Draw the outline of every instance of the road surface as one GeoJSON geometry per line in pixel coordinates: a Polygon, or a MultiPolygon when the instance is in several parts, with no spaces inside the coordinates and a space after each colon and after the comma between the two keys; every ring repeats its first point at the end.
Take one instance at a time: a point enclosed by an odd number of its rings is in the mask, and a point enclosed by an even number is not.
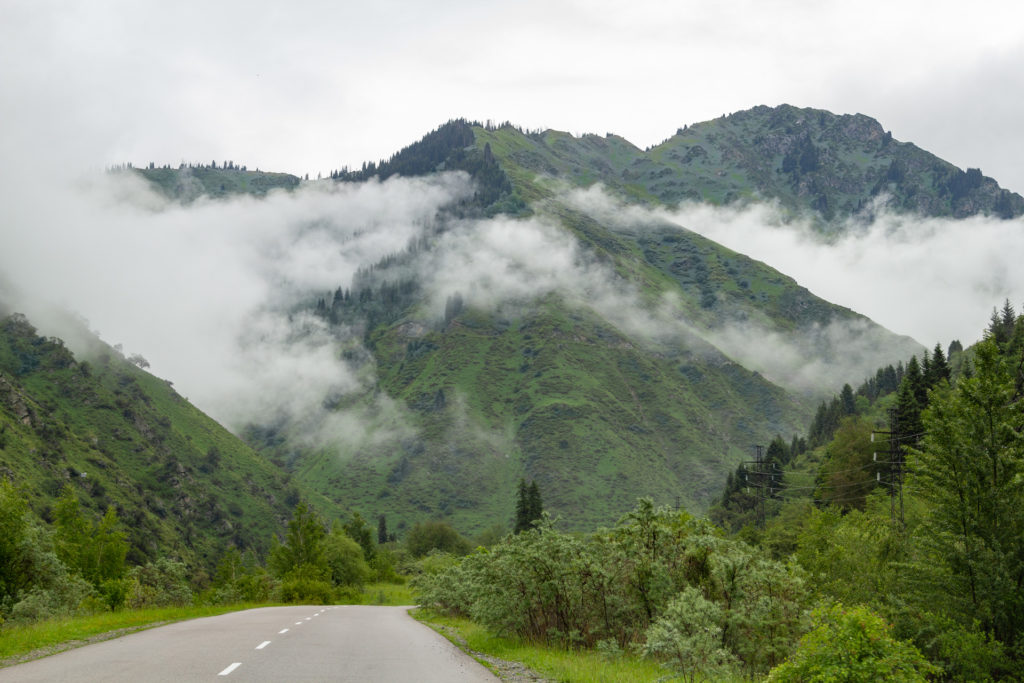
{"type": "Polygon", "coordinates": [[[455,683],[496,682],[497,678],[434,631],[411,618],[404,607],[354,606],[298,606],[263,608],[180,622],[79,648],[0,670],[0,682],[65,681],[143,682],[156,681],[217,681],[222,683],[304,681],[455,683]]]}

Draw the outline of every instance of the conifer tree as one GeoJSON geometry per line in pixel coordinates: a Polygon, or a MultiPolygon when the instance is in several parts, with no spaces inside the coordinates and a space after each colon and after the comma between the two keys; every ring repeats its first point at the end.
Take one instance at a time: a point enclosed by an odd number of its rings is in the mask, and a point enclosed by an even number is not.
{"type": "Polygon", "coordinates": [[[541,518],[543,511],[543,507],[539,489],[535,480],[528,485],[522,477],[518,485],[517,495],[516,514],[514,526],[514,533],[518,534],[533,527],[535,521],[541,518]]]}
{"type": "Polygon", "coordinates": [[[927,388],[922,371],[916,356],[913,356],[908,363],[901,382],[900,389],[902,391],[905,384],[912,393],[919,408],[923,408],[927,401],[927,388]]]}
{"type": "Polygon", "coordinates": [[[932,556],[945,565],[945,571],[936,575],[945,585],[945,601],[960,613],[965,624],[977,619],[983,629],[1011,648],[1024,643],[1024,591],[1024,489],[1021,485],[1024,459],[1024,420],[1017,375],[1023,357],[1018,351],[1012,359],[1003,357],[997,342],[990,337],[976,347],[976,377],[960,378],[955,389],[943,387],[936,391],[924,418],[927,429],[918,458],[915,484],[932,507],[923,531],[932,556]]]}
{"type": "Polygon", "coordinates": [[[897,396],[896,407],[898,434],[893,435],[901,446],[914,446],[918,435],[923,431],[921,420],[923,405],[918,400],[914,382],[905,377],[897,396]]]}
{"type": "Polygon", "coordinates": [[[541,519],[543,512],[543,506],[539,488],[535,480],[532,480],[527,492],[527,505],[530,525],[533,525],[536,521],[541,519]]]}
{"type": "Polygon", "coordinates": [[[840,397],[842,408],[842,412],[844,416],[853,415],[856,411],[856,403],[852,388],[848,383],[843,386],[840,397]]]}
{"type": "Polygon", "coordinates": [[[524,478],[521,478],[517,488],[517,497],[513,530],[516,535],[529,528],[527,493],[527,485],[524,478]]]}
{"type": "Polygon", "coordinates": [[[950,369],[947,360],[942,351],[941,345],[937,343],[933,351],[928,375],[926,377],[926,382],[929,388],[935,387],[943,380],[949,381],[950,375],[950,369]]]}

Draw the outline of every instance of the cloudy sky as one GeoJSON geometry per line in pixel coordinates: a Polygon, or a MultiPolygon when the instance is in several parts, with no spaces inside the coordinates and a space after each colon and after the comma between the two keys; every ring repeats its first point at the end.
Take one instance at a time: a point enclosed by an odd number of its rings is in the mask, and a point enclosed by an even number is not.
{"type": "MultiPolygon", "coordinates": [[[[290,377],[325,385],[313,399],[366,384],[358,369],[343,365],[311,319],[302,344],[295,344],[280,293],[346,286],[356,268],[400,248],[443,204],[469,190],[456,179],[349,188],[306,188],[295,195],[155,210],[144,188],[116,186],[92,172],[119,163],[235,162],[249,167],[312,175],[388,156],[450,118],[462,117],[583,133],[618,133],[642,147],[659,143],[679,127],[761,104],[791,104],[873,116],[899,140],[913,142],[964,168],[978,167],[1015,192],[1024,188],[1024,11],[1011,2],[892,2],[576,0],[313,1],[149,0],[0,0],[0,278],[83,314],[107,341],[148,356],[156,371],[229,421],[240,397],[283,396],[290,377]]],[[[833,245],[817,244],[800,225],[779,228],[768,207],[741,210],[682,207],[668,218],[783,270],[813,291],[928,345],[978,339],[992,306],[1009,297],[1018,308],[1024,300],[1024,222],[975,220],[966,224],[891,218],[833,245]]],[[[503,241],[508,225],[478,224],[459,272],[470,272],[488,249],[496,262],[539,263],[520,248],[536,242],[544,255],[572,260],[575,248],[543,226],[520,225],[533,240],[503,241]]],[[[608,310],[623,310],[620,291],[601,298],[608,310]]],[[[595,272],[577,278],[593,290],[595,272]]],[[[449,291],[437,282],[439,301],[449,291]]],[[[249,415],[265,408],[240,406],[249,415]]]]}
{"type": "Polygon", "coordinates": [[[962,167],[978,167],[1014,191],[1024,191],[1024,65],[1024,9],[1017,2],[977,0],[968,7],[960,0],[821,2],[809,0],[633,0],[627,3],[604,0],[379,0],[375,2],[228,0],[207,1],[93,0],[74,3],[43,0],[4,0],[0,5],[0,94],[5,154],[32,152],[38,162],[86,165],[232,159],[253,167],[312,174],[387,156],[452,117],[513,122],[526,127],[620,134],[642,147],[658,143],[681,126],[760,104],[789,104],[874,116],[900,140],[911,141],[962,167]]]}

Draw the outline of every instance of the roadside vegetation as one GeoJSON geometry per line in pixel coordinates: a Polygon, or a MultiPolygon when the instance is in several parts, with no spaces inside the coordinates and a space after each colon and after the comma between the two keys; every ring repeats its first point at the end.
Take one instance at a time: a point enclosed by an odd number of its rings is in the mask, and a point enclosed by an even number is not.
{"type": "Polygon", "coordinates": [[[660,680],[672,680],[658,663],[629,653],[608,653],[586,649],[569,649],[511,636],[496,635],[493,631],[466,618],[448,616],[429,609],[418,609],[412,613],[414,617],[433,628],[490,669],[503,680],[523,671],[518,664],[547,680],[586,683],[637,683],[660,680]]]}
{"type": "MultiPolygon", "coordinates": [[[[600,658],[643,657],[664,667],[662,675],[683,680],[859,681],[1020,680],[1024,672],[1024,596],[1024,370],[1024,322],[1007,303],[994,317],[983,341],[964,352],[955,347],[951,363],[940,348],[901,367],[899,382],[889,390],[856,394],[848,387],[816,415],[808,437],[795,437],[797,454],[779,437],[767,467],[767,456],[730,478],[714,516],[724,527],[644,499],[615,526],[588,534],[566,534],[545,514],[528,529],[460,558],[436,556],[411,583],[430,620],[474,636],[472,649],[493,654],[524,646],[600,658]]],[[[594,680],[560,673],[556,680],[594,680]]]]}

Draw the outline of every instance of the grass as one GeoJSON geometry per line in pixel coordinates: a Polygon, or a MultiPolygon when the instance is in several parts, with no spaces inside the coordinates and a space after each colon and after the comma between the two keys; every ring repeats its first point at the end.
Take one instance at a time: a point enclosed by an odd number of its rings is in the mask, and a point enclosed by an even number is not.
{"type": "Polygon", "coordinates": [[[100,640],[104,640],[151,627],[184,620],[217,615],[266,605],[246,604],[227,606],[199,606],[158,608],[99,613],[85,616],[68,617],[21,625],[4,625],[0,633],[0,667],[15,663],[27,655],[38,652],[39,657],[100,640]]]}
{"type": "Polygon", "coordinates": [[[467,619],[442,616],[426,610],[418,609],[411,612],[414,617],[433,628],[493,670],[501,669],[482,655],[525,665],[545,678],[563,683],[621,683],[682,680],[655,662],[627,653],[608,655],[592,650],[566,650],[551,646],[495,635],[483,627],[467,619]]]}
{"type": "Polygon", "coordinates": [[[397,606],[416,605],[416,600],[413,596],[408,584],[375,583],[364,586],[361,592],[350,602],[346,601],[344,604],[378,605],[387,606],[397,606]]]}

